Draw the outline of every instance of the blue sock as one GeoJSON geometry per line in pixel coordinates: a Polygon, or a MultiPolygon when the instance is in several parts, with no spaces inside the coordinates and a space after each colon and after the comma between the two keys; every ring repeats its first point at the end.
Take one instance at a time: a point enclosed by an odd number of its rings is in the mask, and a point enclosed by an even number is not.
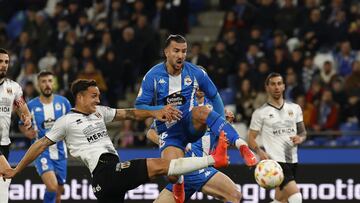
{"type": "Polygon", "coordinates": [[[44,197],[44,203],[55,203],[56,201],[56,192],[50,192],[46,190],[44,197]]]}
{"type": "Polygon", "coordinates": [[[207,118],[206,122],[211,131],[212,132],[216,135],[220,135],[218,134],[223,130],[230,143],[234,145],[236,140],[240,137],[239,136],[235,129],[231,126],[231,124],[226,121],[224,117],[221,116],[221,115],[214,111],[211,111],[207,118]]]}

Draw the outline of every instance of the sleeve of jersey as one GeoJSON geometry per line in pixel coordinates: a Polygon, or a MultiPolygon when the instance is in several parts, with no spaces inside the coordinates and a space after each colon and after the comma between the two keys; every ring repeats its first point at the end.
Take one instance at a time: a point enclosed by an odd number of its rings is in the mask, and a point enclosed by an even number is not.
{"type": "Polygon", "coordinates": [[[67,125],[66,120],[66,116],[64,116],[55,121],[55,122],[53,126],[50,130],[51,131],[47,132],[45,136],[49,139],[54,142],[58,142],[64,139],[66,135],[66,129],[67,125]]]}
{"type": "Polygon", "coordinates": [[[207,98],[211,101],[213,108],[214,111],[218,113],[222,116],[224,116],[224,105],[222,100],[218,92],[216,87],[207,74],[204,70],[200,69],[198,75],[197,74],[197,79],[199,84],[199,88],[204,92],[207,98]]]}
{"type": "Polygon", "coordinates": [[[153,103],[153,98],[155,94],[155,83],[153,78],[152,76],[151,78],[149,73],[146,75],[145,75],[138,93],[138,95],[135,102],[135,108],[145,110],[158,110],[163,108],[163,106],[162,105],[154,106],[153,103]]]}
{"type": "Polygon", "coordinates": [[[116,109],[105,106],[98,106],[97,109],[103,116],[105,124],[106,123],[108,123],[113,121],[115,117],[116,113],[116,109]]]}
{"type": "Polygon", "coordinates": [[[65,102],[66,109],[66,113],[68,113],[71,109],[71,105],[69,101],[70,100],[65,99],[64,104],[65,102]]]}
{"type": "Polygon", "coordinates": [[[301,107],[299,105],[295,105],[297,106],[297,111],[296,115],[297,115],[296,119],[296,123],[303,122],[303,113],[301,107]]]}
{"type": "Polygon", "coordinates": [[[17,101],[21,99],[23,99],[23,93],[22,89],[20,85],[16,83],[15,90],[15,101],[17,101]]]}
{"type": "Polygon", "coordinates": [[[252,115],[251,121],[250,123],[250,127],[248,127],[252,130],[259,131],[261,130],[262,123],[260,115],[258,110],[256,110],[252,115]]]}

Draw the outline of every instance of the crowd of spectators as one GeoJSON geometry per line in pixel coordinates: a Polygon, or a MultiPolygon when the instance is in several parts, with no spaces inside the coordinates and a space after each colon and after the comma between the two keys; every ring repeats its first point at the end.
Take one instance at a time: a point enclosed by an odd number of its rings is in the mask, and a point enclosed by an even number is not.
{"type": "MultiPolygon", "coordinates": [[[[359,141],[349,133],[345,136],[340,136],[349,131],[359,131],[360,101],[360,3],[356,1],[334,0],[329,1],[313,0],[231,0],[221,1],[219,11],[225,12],[223,23],[217,40],[209,53],[202,52],[202,42],[189,44],[188,60],[204,67],[217,86],[226,105],[236,113],[237,122],[248,125],[253,111],[267,100],[263,84],[267,74],[273,71],[281,73],[286,83],[285,98],[300,104],[304,113],[304,121],[308,130],[320,135],[325,131],[341,131],[345,133],[330,133],[331,137],[310,138],[306,145],[319,145],[327,143],[334,145],[348,144],[360,145],[359,141]]],[[[138,82],[149,68],[161,59],[163,37],[170,33],[186,34],[192,27],[200,23],[195,15],[203,9],[206,1],[199,0],[71,0],[26,0],[16,6],[11,3],[2,6],[3,14],[0,23],[0,46],[11,51],[11,66],[8,76],[22,84],[27,101],[36,96],[36,73],[44,69],[53,71],[57,77],[56,85],[58,93],[72,99],[68,85],[77,78],[90,78],[96,80],[102,93],[102,104],[118,107],[119,101],[126,100],[126,95],[138,92],[138,82]]],[[[113,140],[120,147],[147,145],[143,132],[152,121],[145,123],[122,123],[121,128],[113,140]]]]}

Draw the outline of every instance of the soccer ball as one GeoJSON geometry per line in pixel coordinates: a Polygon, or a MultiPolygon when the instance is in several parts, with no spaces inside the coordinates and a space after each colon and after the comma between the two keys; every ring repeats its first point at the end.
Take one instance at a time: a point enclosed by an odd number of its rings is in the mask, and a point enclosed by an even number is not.
{"type": "Polygon", "coordinates": [[[258,163],[255,169],[254,175],[255,177],[256,182],[262,187],[268,189],[274,188],[278,186],[283,182],[284,176],[283,171],[281,167],[276,161],[268,159],[269,160],[263,160],[258,163]]]}

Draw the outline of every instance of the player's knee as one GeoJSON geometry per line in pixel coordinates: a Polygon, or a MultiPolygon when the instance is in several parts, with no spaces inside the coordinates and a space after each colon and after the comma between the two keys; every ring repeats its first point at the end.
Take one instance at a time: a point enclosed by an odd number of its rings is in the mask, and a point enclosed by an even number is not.
{"type": "Polygon", "coordinates": [[[226,198],[225,196],[225,202],[238,203],[239,203],[242,197],[241,193],[239,192],[241,191],[235,190],[237,191],[233,191],[228,194],[226,198]]]}
{"type": "Polygon", "coordinates": [[[296,193],[292,195],[288,198],[288,202],[291,203],[302,203],[302,196],[300,192],[299,192],[297,193],[296,193]]]}
{"type": "Polygon", "coordinates": [[[50,184],[46,187],[47,191],[52,192],[58,192],[58,185],[56,184],[50,184]]]}
{"type": "Polygon", "coordinates": [[[194,119],[195,119],[201,123],[205,124],[206,122],[206,120],[211,111],[211,109],[206,106],[196,106],[198,107],[194,107],[192,111],[192,115],[194,119]]]}
{"type": "Polygon", "coordinates": [[[146,164],[147,162],[147,166],[148,174],[149,178],[152,179],[159,176],[166,175],[167,175],[168,169],[169,169],[169,165],[170,161],[165,159],[158,158],[156,159],[147,159],[146,164]]]}

